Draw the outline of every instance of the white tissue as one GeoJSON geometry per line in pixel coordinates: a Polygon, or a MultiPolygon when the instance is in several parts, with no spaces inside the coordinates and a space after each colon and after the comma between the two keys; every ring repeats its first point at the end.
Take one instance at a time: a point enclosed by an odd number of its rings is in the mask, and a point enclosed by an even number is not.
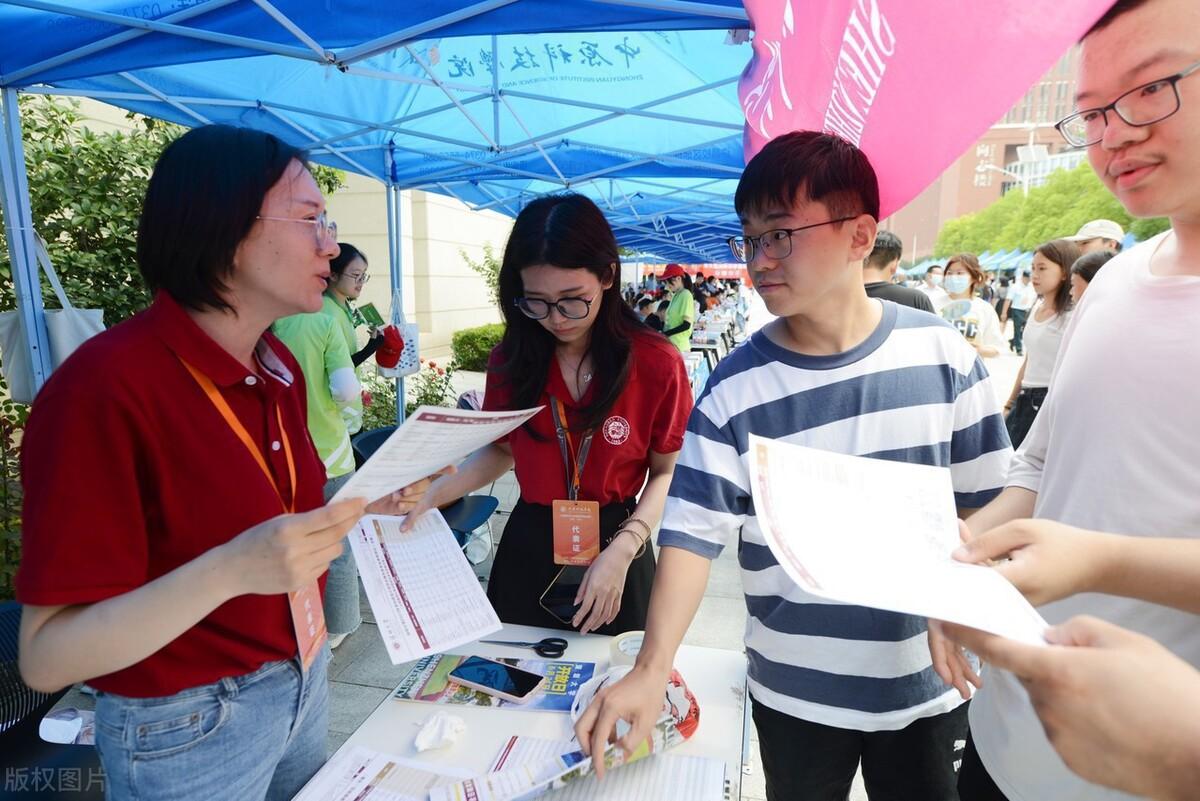
{"type": "Polygon", "coordinates": [[[444,748],[456,743],[461,735],[467,728],[462,718],[441,712],[437,712],[429,717],[415,737],[414,744],[418,752],[434,749],[444,748]]]}

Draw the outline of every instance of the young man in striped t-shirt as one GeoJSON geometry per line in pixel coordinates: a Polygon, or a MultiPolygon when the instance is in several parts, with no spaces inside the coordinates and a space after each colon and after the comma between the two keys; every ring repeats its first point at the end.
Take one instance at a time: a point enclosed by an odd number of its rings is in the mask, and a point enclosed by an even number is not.
{"type": "Polygon", "coordinates": [[[867,297],[859,269],[875,242],[879,202],[875,173],[861,150],[833,136],[800,131],[774,139],[747,166],[734,199],[746,236],[730,241],[736,257],[747,261],[757,289],[776,319],[718,365],[690,418],[659,537],[661,553],[643,648],[630,676],[600,694],[576,727],[585,748],[608,737],[618,716],[633,724],[622,744],[630,747],[643,740],[661,709],[662,692],[674,655],[703,595],[711,561],[728,545],[737,545],[749,619],[746,635],[750,687],[769,799],[845,800],[860,760],[870,796],[925,801],[956,799],[955,766],[967,729],[964,701],[934,673],[926,646],[926,622],[921,618],[834,603],[808,595],[789,579],[764,543],[751,498],[747,454],[750,432],[836,452],[949,467],[960,515],[981,506],[1000,491],[1012,453],[994,390],[979,355],[954,328],[932,315],[867,297]]]}

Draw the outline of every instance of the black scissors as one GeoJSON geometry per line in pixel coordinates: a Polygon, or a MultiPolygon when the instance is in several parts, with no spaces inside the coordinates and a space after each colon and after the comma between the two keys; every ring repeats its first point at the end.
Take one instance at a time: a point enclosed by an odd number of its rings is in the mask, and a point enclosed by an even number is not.
{"type": "Polygon", "coordinates": [[[548,637],[536,642],[520,641],[499,641],[483,640],[482,643],[532,648],[538,655],[548,658],[555,659],[562,656],[567,649],[568,641],[559,637],[548,637]]]}

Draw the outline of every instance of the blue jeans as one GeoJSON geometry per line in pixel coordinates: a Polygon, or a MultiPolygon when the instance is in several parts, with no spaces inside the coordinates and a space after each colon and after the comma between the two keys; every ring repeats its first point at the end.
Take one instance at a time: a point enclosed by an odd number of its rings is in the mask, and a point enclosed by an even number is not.
{"type": "Polygon", "coordinates": [[[96,695],[96,743],[107,778],[108,801],[210,801],[217,798],[250,801],[291,799],[326,761],[329,705],[328,664],[329,648],[322,648],[305,677],[297,659],[267,663],[255,672],[184,690],[166,697],[134,698],[101,692],[96,695]]]}
{"type": "MultiPolygon", "coordinates": [[[[327,575],[323,607],[328,632],[332,636],[352,633],[358,629],[362,622],[360,602],[359,576],[356,563],[348,539],[343,539],[343,553],[331,563],[327,575]]],[[[328,480],[324,488],[324,497],[327,503],[352,476],[351,472],[328,480]]]]}

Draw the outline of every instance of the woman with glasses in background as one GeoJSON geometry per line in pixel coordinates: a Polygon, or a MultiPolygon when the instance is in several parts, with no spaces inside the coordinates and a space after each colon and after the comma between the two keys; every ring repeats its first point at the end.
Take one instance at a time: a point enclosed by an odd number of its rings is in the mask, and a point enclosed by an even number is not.
{"type": "Polygon", "coordinates": [[[447,503],[493,481],[514,465],[522,497],[513,509],[498,548],[486,592],[501,620],[511,623],[613,633],[644,629],[655,564],[649,539],[660,518],[693,401],[682,357],[664,338],[641,323],[620,297],[618,246],[610,226],[594,203],[579,194],[560,194],[536,199],[521,211],[509,236],[499,276],[499,294],[507,330],[489,360],[485,410],[511,410],[542,406],[542,411],[514,433],[476,452],[453,473],[436,481],[414,513],[447,503]],[[584,572],[575,600],[578,608],[558,618],[542,605],[542,596],[564,567],[555,561],[556,502],[591,502],[601,550],[584,572]]]}
{"type": "MultiPolygon", "coordinates": [[[[361,387],[355,370],[357,353],[356,318],[350,302],[358,297],[368,277],[366,261],[353,245],[341,243],[339,254],[329,262],[330,275],[320,310],[316,313],[291,315],[275,322],[271,330],[289,349],[300,364],[306,383],[308,429],[326,471],[323,497],[327,502],[353,475],[355,464],[350,437],[361,429],[363,412],[361,387]]],[[[351,549],[346,546],[341,555],[330,564],[324,599],[324,611],[332,649],[337,647],[361,625],[357,568],[351,549]]]]}

